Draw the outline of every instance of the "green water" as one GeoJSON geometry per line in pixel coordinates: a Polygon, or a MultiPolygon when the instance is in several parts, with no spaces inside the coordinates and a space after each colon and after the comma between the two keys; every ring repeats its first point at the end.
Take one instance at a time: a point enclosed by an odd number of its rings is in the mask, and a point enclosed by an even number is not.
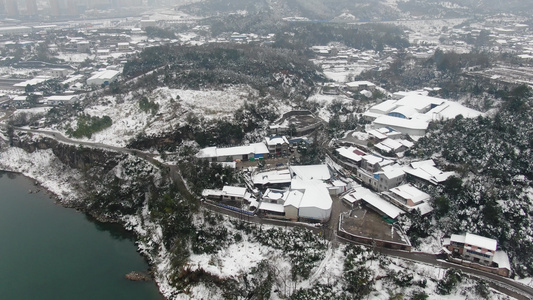
{"type": "Polygon", "coordinates": [[[132,271],[148,271],[148,265],[137,251],[131,235],[115,226],[95,222],[83,214],[57,205],[44,191],[36,194],[28,194],[29,189],[35,190],[39,188],[23,176],[0,172],[0,299],[34,300],[63,299],[162,299],[154,282],[133,282],[125,279],[124,275],[132,271]]]}

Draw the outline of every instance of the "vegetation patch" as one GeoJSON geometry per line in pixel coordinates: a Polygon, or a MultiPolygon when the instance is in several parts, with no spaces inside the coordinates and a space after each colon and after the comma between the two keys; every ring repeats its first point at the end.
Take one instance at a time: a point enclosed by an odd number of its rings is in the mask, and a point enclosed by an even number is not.
{"type": "Polygon", "coordinates": [[[92,134],[104,130],[112,125],[112,119],[108,116],[97,117],[95,116],[91,116],[87,114],[83,114],[78,117],[76,129],[69,128],[65,131],[70,137],[80,138],[84,137],[91,138],[92,134]]]}

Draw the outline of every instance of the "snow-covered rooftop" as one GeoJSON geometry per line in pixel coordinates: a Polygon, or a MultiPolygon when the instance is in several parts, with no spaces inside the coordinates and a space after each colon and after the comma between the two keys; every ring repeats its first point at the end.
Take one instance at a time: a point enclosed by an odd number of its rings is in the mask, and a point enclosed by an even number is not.
{"type": "Polygon", "coordinates": [[[274,146],[278,144],[288,144],[288,141],[286,137],[284,136],[275,136],[273,137],[266,137],[265,140],[266,144],[270,146],[274,146]]]}
{"type": "Polygon", "coordinates": [[[428,201],[430,198],[429,194],[426,193],[418,189],[410,184],[406,184],[390,189],[391,192],[404,199],[410,199],[415,205],[420,203],[424,201],[428,201]]]}
{"type": "Polygon", "coordinates": [[[450,238],[450,240],[451,242],[462,243],[464,244],[465,242],[465,235],[452,234],[450,238]]]}
{"type": "Polygon", "coordinates": [[[396,164],[394,165],[386,166],[381,169],[384,171],[380,172],[376,172],[379,174],[382,174],[388,178],[388,179],[397,178],[402,176],[406,174],[405,173],[400,165],[396,164]]]}
{"type": "Polygon", "coordinates": [[[264,210],[279,213],[284,213],[284,206],[281,204],[271,203],[265,202],[261,202],[259,205],[258,209],[260,210],[264,210]]]}
{"type": "Polygon", "coordinates": [[[305,190],[299,208],[311,207],[326,210],[331,210],[332,204],[332,200],[326,185],[324,183],[317,180],[300,180],[296,179],[291,182],[291,189],[301,190],[305,190]]]}
{"type": "Polygon", "coordinates": [[[116,77],[121,72],[114,70],[104,70],[96,73],[87,80],[102,79],[112,79],[116,77]]]}
{"type": "Polygon", "coordinates": [[[224,186],[222,191],[223,191],[225,195],[230,196],[232,196],[244,198],[245,194],[247,190],[246,188],[242,187],[228,186],[224,186]]]}
{"type": "Polygon", "coordinates": [[[291,190],[291,191],[287,193],[287,196],[285,201],[283,205],[286,206],[293,206],[297,208],[299,208],[302,200],[303,195],[304,195],[301,191],[297,190],[291,190]]]}
{"type": "Polygon", "coordinates": [[[373,155],[369,154],[362,157],[368,164],[373,165],[378,163],[382,161],[383,159],[383,158],[373,155]]]}
{"type": "Polygon", "coordinates": [[[267,172],[259,173],[253,176],[253,180],[254,184],[264,185],[269,184],[277,184],[290,183],[292,178],[291,177],[289,170],[285,169],[286,170],[276,170],[267,172]]]}
{"type": "Polygon", "coordinates": [[[327,165],[310,165],[306,166],[290,166],[291,173],[295,174],[295,177],[301,180],[327,180],[331,178],[331,175],[327,165]]]}
{"type": "Polygon", "coordinates": [[[481,236],[475,234],[467,233],[465,237],[465,244],[467,244],[481,248],[483,248],[489,250],[496,251],[497,247],[497,242],[496,240],[481,236]]]}
{"type": "Polygon", "coordinates": [[[362,160],[362,156],[366,154],[360,150],[356,147],[347,147],[349,148],[343,147],[339,147],[341,148],[336,149],[340,156],[344,157],[353,161],[358,162],[362,160]]]}
{"type": "Polygon", "coordinates": [[[201,149],[196,155],[197,157],[202,158],[224,157],[238,155],[264,154],[268,154],[269,153],[268,149],[264,143],[257,143],[244,146],[240,146],[224,148],[213,147],[209,147],[201,149]]]}
{"type": "Polygon", "coordinates": [[[410,166],[404,166],[403,169],[406,173],[433,183],[436,184],[446,181],[449,177],[455,175],[455,172],[449,171],[451,172],[444,172],[434,166],[436,164],[431,160],[420,161],[411,163],[410,166]]]}
{"type": "Polygon", "coordinates": [[[383,126],[381,127],[391,126],[403,128],[410,129],[426,130],[428,126],[428,122],[423,120],[413,119],[407,119],[390,116],[386,115],[382,115],[375,119],[372,123],[376,126],[383,126]]]}
{"type": "Polygon", "coordinates": [[[493,262],[497,263],[499,268],[504,268],[510,270],[511,270],[511,266],[509,258],[506,252],[500,250],[495,252],[493,258],[493,262]]]}
{"type": "Polygon", "coordinates": [[[363,200],[391,218],[394,219],[404,212],[399,208],[390,203],[368,189],[363,187],[357,187],[351,194],[352,197],[358,200],[363,200]]]}

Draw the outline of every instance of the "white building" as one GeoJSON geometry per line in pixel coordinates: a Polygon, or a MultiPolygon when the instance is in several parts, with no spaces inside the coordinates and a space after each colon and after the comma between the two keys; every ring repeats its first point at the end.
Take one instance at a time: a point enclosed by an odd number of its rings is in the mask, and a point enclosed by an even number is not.
{"type": "Polygon", "coordinates": [[[403,167],[404,172],[413,177],[418,179],[432,183],[436,185],[445,181],[451,176],[457,175],[452,171],[445,172],[435,167],[435,162],[431,159],[428,160],[413,162],[408,165],[403,167]]]}
{"type": "Polygon", "coordinates": [[[126,42],[122,43],[118,43],[117,46],[117,50],[120,51],[126,51],[130,50],[130,44],[126,42]]]}
{"type": "Polygon", "coordinates": [[[346,83],[346,87],[351,91],[360,91],[367,90],[371,92],[375,90],[376,86],[374,83],[367,81],[352,81],[354,82],[350,82],[346,83]]]}
{"type": "Polygon", "coordinates": [[[157,26],[157,24],[156,20],[141,20],[140,22],[140,26],[142,30],[146,29],[146,27],[150,27],[157,26]]]}
{"type": "Polygon", "coordinates": [[[459,115],[463,115],[466,118],[473,118],[483,114],[481,112],[468,108],[456,102],[438,98],[427,96],[428,91],[415,91],[417,92],[395,93],[395,100],[388,100],[371,107],[368,111],[363,114],[364,118],[373,122],[372,127],[377,129],[383,127],[391,128],[402,133],[412,136],[424,136],[430,122],[436,120],[444,120],[454,118],[459,115]]]}
{"type": "Polygon", "coordinates": [[[424,215],[434,210],[429,203],[430,195],[418,189],[410,184],[405,184],[397,187],[392,188],[388,191],[383,192],[382,195],[391,202],[403,210],[406,211],[418,210],[421,215],[424,215]]]}
{"type": "Polygon", "coordinates": [[[66,77],[69,73],[70,71],[67,69],[55,68],[50,70],[50,75],[55,78],[59,78],[66,77]]]}
{"type": "Polygon", "coordinates": [[[71,104],[76,102],[79,100],[78,96],[74,95],[55,95],[48,97],[46,100],[46,104],[51,105],[56,105],[71,104]]]}
{"type": "Polygon", "coordinates": [[[5,35],[22,35],[31,33],[34,30],[30,27],[24,26],[13,26],[11,27],[0,27],[0,34],[5,35]]]}
{"type": "Polygon", "coordinates": [[[101,86],[102,84],[107,85],[117,80],[118,76],[120,75],[120,71],[110,70],[105,70],[96,73],[88,79],[87,80],[87,85],[92,85],[101,86]]]}
{"type": "Polygon", "coordinates": [[[291,172],[287,169],[282,170],[276,170],[255,174],[252,179],[254,186],[259,187],[276,186],[283,187],[289,187],[292,180],[291,172]]]}
{"type": "Polygon", "coordinates": [[[279,155],[286,154],[288,150],[289,144],[288,139],[284,136],[274,136],[270,137],[266,137],[265,140],[265,144],[266,144],[271,155],[279,155]]]}
{"type": "Polygon", "coordinates": [[[90,47],[90,45],[89,41],[79,41],[76,43],[77,51],[77,52],[82,53],[87,53],[88,50],[89,52],[90,47]]]}
{"type": "Polygon", "coordinates": [[[213,162],[236,161],[245,161],[265,158],[269,152],[266,145],[262,143],[249,144],[251,145],[224,148],[210,147],[201,149],[195,156],[199,158],[207,159],[213,162]]]}
{"type": "Polygon", "coordinates": [[[347,203],[353,206],[355,204],[360,202],[380,214],[380,215],[388,217],[392,219],[396,219],[400,215],[404,213],[404,211],[382,198],[377,194],[366,188],[362,187],[356,187],[353,191],[343,196],[342,200],[347,203]]]}
{"type": "Polygon", "coordinates": [[[295,179],[307,181],[310,180],[321,180],[323,181],[331,179],[331,174],[327,165],[303,165],[301,166],[290,166],[289,169],[294,180],[295,179]]]}
{"type": "Polygon", "coordinates": [[[258,209],[267,216],[281,218],[296,221],[326,222],[330,219],[332,206],[333,202],[330,195],[326,184],[318,180],[297,180],[292,180],[290,189],[286,190],[268,189],[265,191],[258,209]]]}

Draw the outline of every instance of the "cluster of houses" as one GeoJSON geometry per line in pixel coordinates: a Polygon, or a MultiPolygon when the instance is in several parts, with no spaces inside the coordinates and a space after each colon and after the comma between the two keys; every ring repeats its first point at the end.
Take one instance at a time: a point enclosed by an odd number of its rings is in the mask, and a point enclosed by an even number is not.
{"type": "Polygon", "coordinates": [[[343,201],[352,206],[361,202],[372,208],[385,217],[395,219],[400,214],[414,210],[418,210],[420,214],[424,215],[431,212],[432,208],[429,204],[430,196],[413,185],[405,182],[438,184],[443,182],[456,173],[442,171],[435,166],[435,162],[431,159],[423,161],[413,162],[407,165],[403,165],[390,158],[382,156],[376,153],[369,153],[355,146],[344,146],[336,149],[338,162],[352,170],[352,174],[363,186],[357,188],[342,197],[343,201]]]}
{"type": "Polygon", "coordinates": [[[201,149],[196,155],[196,157],[209,160],[211,162],[231,162],[252,161],[264,159],[271,157],[276,157],[285,156],[289,153],[291,148],[301,143],[307,143],[307,139],[303,138],[299,138],[289,139],[285,136],[273,135],[275,136],[266,137],[263,142],[240,146],[222,148],[214,146],[201,149]]]}
{"type": "Polygon", "coordinates": [[[204,190],[203,195],[206,199],[235,201],[243,206],[247,206],[249,210],[267,217],[293,221],[319,222],[323,223],[330,220],[333,202],[331,195],[336,194],[349,188],[353,181],[334,180],[327,165],[311,165],[309,166],[292,166],[278,170],[273,170],[252,174],[249,179],[251,189],[225,186],[221,191],[213,190],[204,190]],[[238,195],[234,191],[238,191],[238,195]]]}
{"type": "Polygon", "coordinates": [[[393,99],[385,101],[373,106],[363,114],[364,118],[372,123],[372,129],[388,128],[409,136],[416,140],[418,138],[425,135],[427,129],[431,121],[452,119],[461,114],[464,118],[474,118],[483,114],[481,112],[468,108],[456,102],[434,97],[428,96],[429,91],[424,91],[403,92],[393,93],[393,99]]]}

